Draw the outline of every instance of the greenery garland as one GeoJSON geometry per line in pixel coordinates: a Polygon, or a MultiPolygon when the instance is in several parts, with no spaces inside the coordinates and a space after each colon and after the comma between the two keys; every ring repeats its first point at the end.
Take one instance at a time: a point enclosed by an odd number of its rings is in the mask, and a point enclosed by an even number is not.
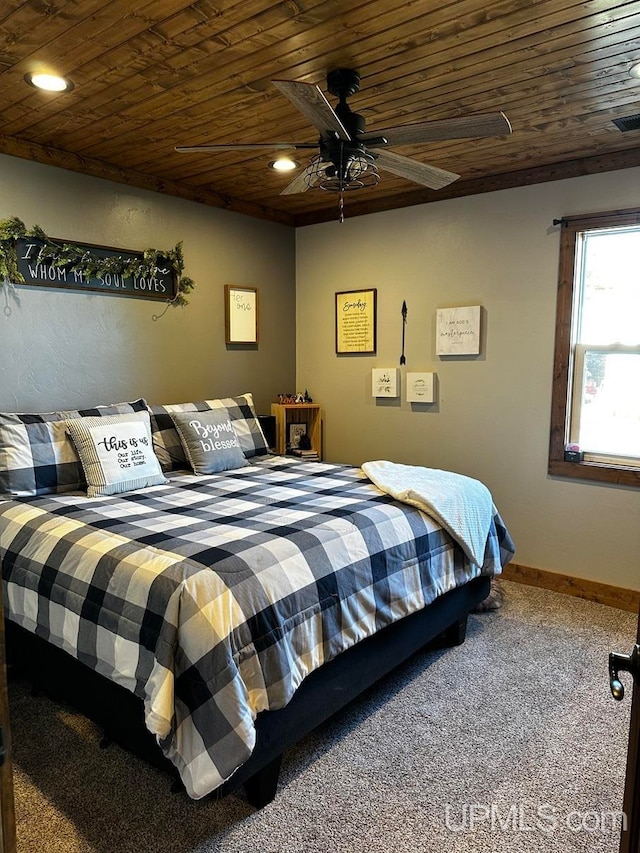
{"type": "Polygon", "coordinates": [[[167,302],[175,307],[188,305],[185,295],[193,290],[195,283],[191,278],[183,276],[184,261],[181,241],[169,252],[146,248],[142,258],[120,257],[99,258],[85,248],[53,240],[37,225],[29,230],[18,217],[0,221],[0,284],[25,282],[18,268],[16,241],[21,238],[33,238],[43,244],[35,261],[81,273],[88,279],[102,277],[108,274],[117,274],[127,277],[153,277],[157,268],[169,261],[176,281],[176,295],[167,302]]]}

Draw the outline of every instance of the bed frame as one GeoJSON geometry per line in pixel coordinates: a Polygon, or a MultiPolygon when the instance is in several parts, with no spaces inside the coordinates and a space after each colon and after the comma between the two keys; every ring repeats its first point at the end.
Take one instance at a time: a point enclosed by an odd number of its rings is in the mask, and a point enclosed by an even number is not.
{"type": "MultiPolygon", "coordinates": [[[[309,675],[300,686],[287,706],[279,710],[262,712],[256,720],[257,742],[251,758],[237,770],[232,779],[213,793],[219,798],[243,786],[249,803],[259,809],[275,797],[283,752],[418,651],[435,642],[440,646],[452,646],[464,643],[468,613],[489,594],[490,578],[480,577],[438,598],[426,608],[396,622],[357,644],[309,675]]],[[[174,767],[164,756],[144,724],[142,700],[77,661],[67,654],[12,623],[8,617],[6,625],[8,657],[11,663],[25,670],[35,687],[55,699],[67,702],[96,722],[105,732],[101,747],[113,741],[173,775],[176,791],[182,787],[174,767]]]]}

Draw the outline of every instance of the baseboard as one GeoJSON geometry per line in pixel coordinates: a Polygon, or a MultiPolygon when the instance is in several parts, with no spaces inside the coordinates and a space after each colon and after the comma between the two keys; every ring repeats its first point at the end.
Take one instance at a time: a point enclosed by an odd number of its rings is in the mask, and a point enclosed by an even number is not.
{"type": "Polygon", "coordinates": [[[640,609],[640,592],[584,579],[569,576],[558,573],[511,563],[504,568],[502,575],[506,580],[551,590],[560,593],[570,595],[627,611],[638,613],[640,609]]]}

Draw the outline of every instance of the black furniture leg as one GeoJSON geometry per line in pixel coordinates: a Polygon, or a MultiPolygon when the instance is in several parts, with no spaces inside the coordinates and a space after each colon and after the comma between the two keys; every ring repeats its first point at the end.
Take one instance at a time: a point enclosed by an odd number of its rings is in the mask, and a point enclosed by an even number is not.
{"type": "Polygon", "coordinates": [[[452,624],[442,633],[441,637],[442,645],[447,647],[460,645],[464,643],[466,635],[467,621],[467,617],[466,616],[452,624]]]}
{"type": "Polygon", "coordinates": [[[250,804],[258,809],[262,808],[273,800],[276,794],[277,790],[280,768],[282,760],[282,754],[279,754],[270,762],[244,782],[245,793],[250,804]]]}

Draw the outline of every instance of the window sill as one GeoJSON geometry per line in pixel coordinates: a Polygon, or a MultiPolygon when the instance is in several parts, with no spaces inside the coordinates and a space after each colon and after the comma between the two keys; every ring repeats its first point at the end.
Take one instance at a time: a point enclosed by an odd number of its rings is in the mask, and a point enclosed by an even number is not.
{"type": "Polygon", "coordinates": [[[585,461],[581,462],[565,462],[564,460],[550,459],[548,469],[549,475],[588,481],[593,481],[625,486],[640,488],[640,469],[634,467],[622,466],[585,461]]]}

